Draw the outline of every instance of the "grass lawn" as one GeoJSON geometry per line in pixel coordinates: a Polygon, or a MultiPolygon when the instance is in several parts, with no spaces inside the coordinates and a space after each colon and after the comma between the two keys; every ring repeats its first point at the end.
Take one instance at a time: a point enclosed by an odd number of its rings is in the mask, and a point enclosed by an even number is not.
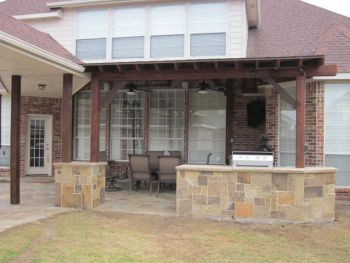
{"type": "Polygon", "coordinates": [[[139,262],[288,262],[350,262],[350,206],[338,207],[338,218],[336,223],[320,225],[287,225],[283,226],[261,225],[245,225],[229,222],[203,221],[181,218],[97,213],[99,212],[79,212],[62,215],[33,224],[18,227],[0,234],[0,262],[139,262]]]}

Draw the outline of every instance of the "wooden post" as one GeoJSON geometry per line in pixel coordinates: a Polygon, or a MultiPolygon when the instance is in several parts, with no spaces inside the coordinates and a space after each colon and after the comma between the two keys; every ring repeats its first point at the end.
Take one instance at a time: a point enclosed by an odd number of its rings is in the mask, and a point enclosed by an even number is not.
{"type": "Polygon", "coordinates": [[[296,81],[296,95],[297,99],[296,112],[296,168],[305,168],[305,74],[301,74],[297,76],[296,81]]]}
{"type": "Polygon", "coordinates": [[[93,79],[91,83],[91,91],[92,89],[91,96],[91,124],[90,122],[91,128],[90,150],[90,161],[93,162],[99,162],[99,147],[100,127],[99,112],[100,106],[99,108],[100,100],[99,83],[98,79],[93,79]]]}
{"type": "Polygon", "coordinates": [[[72,74],[63,74],[63,86],[62,109],[62,163],[70,163],[72,160],[72,109],[73,111],[72,102],[72,92],[73,78],[72,74]]]}
{"type": "Polygon", "coordinates": [[[233,80],[231,79],[227,79],[226,82],[226,164],[229,165],[232,152],[233,144],[232,140],[233,136],[233,100],[234,96],[233,91],[233,80]]]}
{"type": "Polygon", "coordinates": [[[20,204],[20,108],[21,102],[20,104],[21,96],[21,76],[12,76],[11,91],[11,143],[10,147],[11,151],[10,158],[10,168],[11,184],[10,188],[11,192],[11,204],[20,204]]]}

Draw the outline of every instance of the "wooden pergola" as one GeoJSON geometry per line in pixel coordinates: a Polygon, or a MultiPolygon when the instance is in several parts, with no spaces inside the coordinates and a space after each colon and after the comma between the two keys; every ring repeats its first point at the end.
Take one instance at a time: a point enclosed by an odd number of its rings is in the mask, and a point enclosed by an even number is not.
{"type": "MultiPolygon", "coordinates": [[[[88,71],[92,73],[91,90],[92,88],[91,107],[91,123],[93,124],[91,128],[91,149],[90,162],[99,162],[99,139],[100,135],[99,126],[99,113],[100,109],[109,103],[116,94],[124,85],[119,84],[131,81],[181,80],[191,80],[224,79],[228,80],[237,79],[260,79],[269,84],[278,92],[282,99],[291,104],[296,110],[296,168],[305,168],[305,153],[304,149],[305,141],[305,83],[307,78],[311,78],[317,76],[335,76],[337,73],[337,65],[324,65],[325,60],[324,56],[306,56],[304,57],[264,58],[252,59],[216,59],[194,60],[162,61],[138,62],[98,64],[94,65],[89,64],[85,65],[88,71]],[[278,83],[282,81],[289,81],[296,80],[296,100],[283,90],[278,83]],[[100,85],[100,81],[115,81],[113,87],[105,97],[100,100],[99,93],[100,85]]],[[[226,85],[227,90],[226,143],[226,154],[228,157],[231,153],[232,145],[231,136],[233,129],[232,125],[233,117],[232,111],[233,107],[233,81],[227,81],[226,85]]],[[[65,162],[71,162],[71,141],[70,136],[63,136],[63,153],[62,157],[65,162]]],[[[67,99],[63,99],[64,119],[72,119],[71,113],[72,103],[66,94],[67,99]]],[[[63,134],[72,134],[71,125],[66,125],[62,128],[66,129],[63,134]]],[[[70,89],[64,88],[66,92],[70,93],[70,89]]]]}
{"type": "MultiPolygon", "coordinates": [[[[132,81],[181,80],[194,80],[225,79],[227,91],[226,138],[226,155],[230,156],[232,147],[231,137],[233,130],[232,124],[233,120],[233,79],[260,79],[272,85],[282,98],[291,104],[296,108],[296,168],[305,168],[305,155],[304,151],[305,139],[305,79],[317,76],[335,76],[337,72],[337,65],[324,65],[325,56],[309,56],[303,57],[244,59],[217,59],[193,60],[133,62],[125,63],[111,63],[91,65],[85,65],[87,71],[92,73],[91,88],[92,92],[91,101],[91,119],[90,162],[99,162],[99,143],[100,131],[99,127],[100,109],[107,105],[122,87],[120,83],[132,81]],[[296,101],[291,97],[279,86],[278,82],[296,79],[296,101]],[[100,81],[111,81],[116,83],[106,96],[100,100],[100,81]]],[[[20,127],[20,118],[21,76],[12,76],[11,101],[12,105],[11,126],[11,204],[19,204],[19,185],[20,149],[19,145],[20,127]]],[[[72,73],[65,73],[63,77],[62,120],[62,163],[72,163],[73,106],[72,93],[73,89],[73,77],[72,73]]]]}

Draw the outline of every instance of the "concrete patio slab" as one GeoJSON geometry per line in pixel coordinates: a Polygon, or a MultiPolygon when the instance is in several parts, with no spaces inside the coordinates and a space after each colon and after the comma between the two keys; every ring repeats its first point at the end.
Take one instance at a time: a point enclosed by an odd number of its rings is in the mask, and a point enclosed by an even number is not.
{"type": "Polygon", "coordinates": [[[5,178],[1,177],[0,190],[0,232],[4,231],[13,227],[40,220],[62,213],[73,211],[72,209],[66,209],[54,207],[54,185],[52,182],[46,183],[32,183],[24,182],[27,180],[22,180],[20,187],[21,187],[21,205],[10,205],[10,185],[5,178]]]}

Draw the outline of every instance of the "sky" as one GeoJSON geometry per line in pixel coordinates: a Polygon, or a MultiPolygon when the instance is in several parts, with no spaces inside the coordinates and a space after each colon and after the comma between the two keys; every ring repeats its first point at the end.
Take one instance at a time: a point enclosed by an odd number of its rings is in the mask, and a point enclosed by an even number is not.
{"type": "Polygon", "coordinates": [[[350,17],[350,1],[348,0],[302,0],[305,2],[325,8],[330,10],[350,17]]]}

